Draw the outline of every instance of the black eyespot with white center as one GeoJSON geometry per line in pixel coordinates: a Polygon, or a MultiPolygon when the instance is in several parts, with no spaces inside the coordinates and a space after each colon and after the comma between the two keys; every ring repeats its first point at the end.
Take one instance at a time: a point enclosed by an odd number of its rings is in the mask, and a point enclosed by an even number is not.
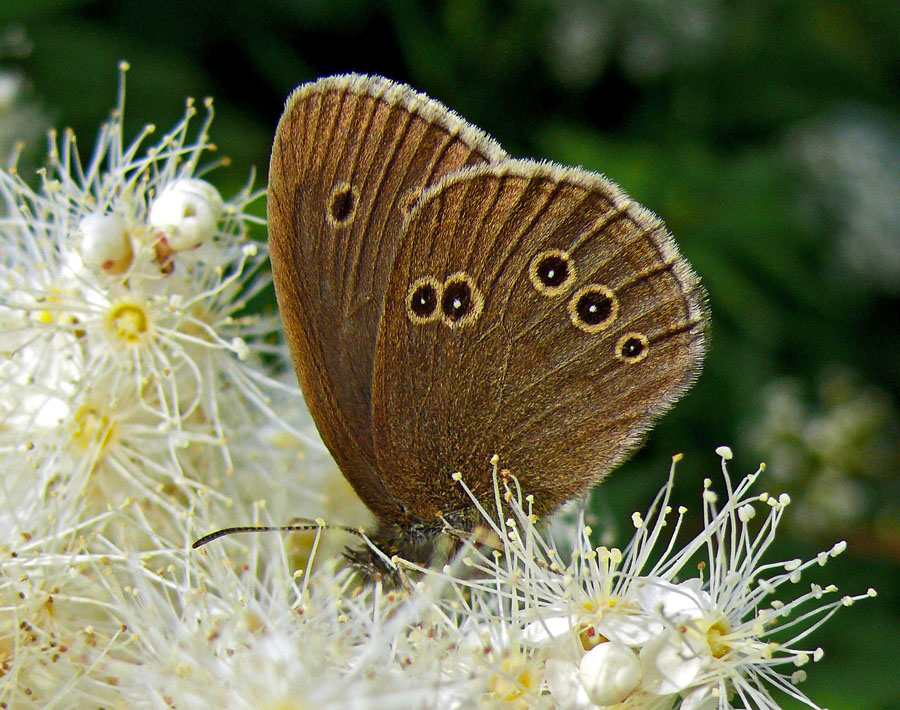
{"type": "Polygon", "coordinates": [[[469,286],[464,282],[457,282],[450,285],[450,287],[445,289],[442,300],[442,311],[445,317],[455,322],[466,316],[471,311],[472,305],[472,295],[469,286]]]}
{"type": "Polygon", "coordinates": [[[574,283],[576,275],[575,266],[568,253],[564,251],[554,249],[544,251],[536,255],[532,260],[529,266],[529,277],[532,284],[537,291],[547,296],[558,296],[568,291],[574,283]]]}
{"type": "Polygon", "coordinates": [[[353,186],[345,182],[341,182],[332,191],[329,198],[326,215],[329,222],[335,226],[342,226],[351,222],[356,210],[358,199],[357,191],[353,186]]]}
{"type": "Polygon", "coordinates": [[[647,338],[644,334],[636,332],[630,332],[622,336],[618,341],[616,347],[616,357],[622,361],[630,364],[638,362],[646,358],[649,353],[649,342],[647,338]]]}
{"type": "Polygon", "coordinates": [[[569,300],[568,307],[570,318],[573,324],[580,329],[590,333],[602,331],[609,327],[616,319],[619,307],[618,300],[612,290],[602,284],[590,284],[577,290],[569,300]]]}
{"type": "Polygon", "coordinates": [[[452,328],[459,328],[474,322],[481,314],[483,307],[483,298],[480,291],[471,277],[464,272],[456,272],[445,280],[440,301],[440,309],[443,322],[452,328]]]}
{"type": "Polygon", "coordinates": [[[441,316],[438,306],[441,299],[443,287],[436,279],[430,276],[426,276],[418,279],[411,285],[408,291],[406,301],[406,309],[408,318],[414,323],[419,324],[435,321],[441,316]]]}

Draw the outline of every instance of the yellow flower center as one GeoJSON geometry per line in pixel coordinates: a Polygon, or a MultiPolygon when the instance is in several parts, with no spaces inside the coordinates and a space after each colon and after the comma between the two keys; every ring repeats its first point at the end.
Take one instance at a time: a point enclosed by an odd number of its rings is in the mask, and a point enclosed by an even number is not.
{"type": "Polygon", "coordinates": [[[87,450],[97,442],[101,451],[105,450],[112,440],[115,432],[115,426],[109,416],[90,405],[82,405],[75,414],[75,425],[72,437],[74,442],[83,450],[87,450]]]}
{"type": "Polygon", "coordinates": [[[117,305],[108,315],[108,325],[114,337],[130,344],[138,343],[149,330],[150,321],[149,314],[141,305],[131,303],[117,305]]]}
{"type": "Polygon", "coordinates": [[[731,652],[731,647],[726,640],[730,632],[729,624],[723,619],[713,624],[707,631],[707,642],[712,656],[716,658],[722,658],[731,652]]]}
{"type": "Polygon", "coordinates": [[[502,702],[512,703],[520,700],[524,696],[533,694],[538,691],[541,681],[540,675],[533,660],[521,654],[515,654],[504,658],[502,665],[502,673],[496,673],[490,678],[489,686],[494,695],[502,702]]]}

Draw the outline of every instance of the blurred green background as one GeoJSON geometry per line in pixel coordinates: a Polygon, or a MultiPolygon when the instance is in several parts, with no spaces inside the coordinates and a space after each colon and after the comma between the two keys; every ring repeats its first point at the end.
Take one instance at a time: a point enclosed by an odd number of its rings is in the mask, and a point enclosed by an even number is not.
{"type": "Polygon", "coordinates": [[[776,554],[805,557],[841,538],[851,542],[849,553],[828,565],[816,581],[835,581],[844,594],[877,587],[880,597],[842,611],[809,641],[826,649],[825,660],[813,667],[802,689],[831,710],[900,708],[900,493],[900,4],[896,0],[755,2],[712,0],[526,0],[519,2],[314,0],[102,2],[77,0],[0,1],[0,149],[8,156],[16,139],[27,141],[23,164],[38,165],[49,125],[74,127],[85,153],[115,100],[118,59],[129,60],[126,125],[134,133],[147,121],[166,129],[182,116],[185,96],[216,98],[212,136],[234,165],[213,178],[227,196],[255,165],[264,184],[270,141],[285,98],[293,86],[319,76],[348,71],[379,73],[414,85],[490,132],[512,155],[545,158],[604,172],[666,221],[708,289],[713,322],[711,352],[697,387],[656,427],[644,448],[593,495],[600,527],[627,540],[629,512],[644,507],[664,479],[671,454],[683,451],[678,500],[697,509],[700,480],[716,476],[715,446],[726,442],[736,451],[731,470],[737,476],[768,462],[764,488],[792,493],[791,527],[776,554]]]}

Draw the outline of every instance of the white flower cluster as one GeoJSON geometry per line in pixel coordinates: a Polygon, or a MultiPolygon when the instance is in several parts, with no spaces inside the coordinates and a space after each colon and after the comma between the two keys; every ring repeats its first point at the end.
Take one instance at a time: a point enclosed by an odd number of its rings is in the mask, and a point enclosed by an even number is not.
{"type": "Polygon", "coordinates": [[[830,600],[834,589],[817,587],[778,602],[779,590],[842,549],[840,545],[810,562],[762,563],[787,501],[748,493],[756,474],[732,489],[725,475],[725,501],[719,505],[710,485],[704,492],[702,521],[681,510],[668,538],[672,477],[647,516],[634,516],[637,533],[625,551],[590,546],[590,530],[580,520],[555,534],[575,548],[566,558],[546,539],[510,479],[498,477],[495,509],[482,511],[489,526],[444,570],[419,570],[399,560],[408,583],[402,590],[360,586],[336,553],[348,539],[323,524],[310,534],[229,537],[195,552],[190,541],[224,524],[287,523],[296,514],[361,525],[367,516],[318,443],[296,387],[274,316],[247,315],[245,302],[270,285],[263,247],[248,239],[250,185],[228,201],[207,180],[199,159],[214,148],[207,138],[211,109],[196,138],[189,140],[190,101],[183,122],[150,146],[151,126],[129,143],[122,136],[124,69],[120,102],[87,165],[80,162],[73,135],[52,136],[50,157],[36,190],[13,171],[0,176],[0,413],[0,707],[19,708],[543,708],[685,708],[774,707],[770,687],[804,698],[796,688],[806,662],[822,654],[799,646],[808,633],[852,597],[830,600]],[[679,548],[675,538],[688,519],[702,532],[679,548]],[[757,509],[768,510],[763,522],[752,520],[757,509]]]}
{"type": "MultiPolygon", "coordinates": [[[[14,170],[0,172],[0,539],[0,706],[51,707],[53,698],[86,696],[93,707],[121,694],[97,690],[118,681],[106,666],[112,661],[134,664],[145,661],[121,601],[145,587],[158,594],[180,578],[185,590],[195,583],[188,543],[202,533],[226,524],[263,519],[286,522],[296,515],[324,514],[333,520],[358,520],[363,515],[345,503],[347,487],[316,436],[279,337],[279,318],[246,313],[245,302],[272,285],[264,246],[249,238],[250,224],[264,222],[246,209],[263,194],[249,184],[228,201],[207,181],[200,160],[215,149],[207,134],[213,106],[192,139],[189,128],[197,110],[189,100],[183,120],[152,145],[149,140],[155,129],[149,125],[130,143],[123,137],[124,65],[118,107],[102,130],[89,162],[81,162],[74,134],[51,135],[49,158],[34,187],[14,170]],[[253,505],[262,496],[277,492],[269,508],[253,505]]],[[[293,565],[302,565],[309,554],[312,536],[295,541],[293,565]]]]}
{"type": "Polygon", "coordinates": [[[746,428],[747,442],[770,463],[773,473],[795,501],[789,526],[804,533],[820,535],[836,530],[893,529],[897,526],[891,490],[900,462],[900,416],[886,389],[865,381],[859,374],[843,366],[830,366],[817,373],[814,398],[804,384],[792,378],[782,377],[771,381],[761,392],[762,404],[755,418],[746,428]]]}
{"type": "Polygon", "coordinates": [[[772,687],[817,708],[796,686],[805,676],[803,666],[824,656],[822,650],[802,648],[801,641],[840,608],[875,593],[872,589],[858,597],[835,597],[836,587],[810,584],[807,591],[782,600],[783,587],[798,585],[804,572],[843,552],[844,542],[810,560],[762,563],[790,499],[749,492],[764,467],[732,487],[725,463],[732,457],[728,447],[719,447],[726,496],[721,505],[709,479],[704,483],[699,533],[679,547],[677,538],[689,517],[688,508],[680,507],[672,526],[670,505],[676,458],[668,481],[646,516],[634,513],[635,536],[624,550],[591,546],[591,529],[579,521],[569,562],[564,563],[556,547],[535,529],[529,502],[509,482],[494,514],[484,513],[492,521],[488,542],[471,548],[460,558],[465,571],[444,569],[459,592],[453,604],[462,632],[481,641],[481,654],[504,659],[495,681],[498,695],[528,707],[647,709],[718,710],[735,707],[773,710],[779,707],[769,692],[772,687]],[[755,520],[759,511],[766,511],[764,520],[755,520]]]}
{"type": "Polygon", "coordinates": [[[212,108],[192,143],[187,132],[196,110],[189,100],[185,118],[155,145],[144,147],[155,127],[148,125],[132,143],[124,143],[122,121],[123,84],[119,107],[102,131],[89,164],[81,163],[73,134],[52,138],[48,167],[40,171],[37,191],[15,172],[0,172],[0,198],[5,203],[1,221],[0,304],[0,453],[7,459],[4,493],[16,503],[16,514],[0,518],[4,540],[46,525],[66,527],[89,511],[98,512],[134,500],[166,515],[149,520],[160,533],[196,496],[213,495],[222,506],[246,500],[245,484],[232,475],[236,469],[279,474],[287,465],[273,438],[291,434],[321,451],[321,444],[285,423],[302,421],[302,406],[295,385],[285,386],[262,365],[259,356],[272,355],[283,366],[278,317],[244,313],[246,302],[271,285],[263,247],[248,238],[248,222],[263,222],[247,213],[246,207],[262,195],[248,185],[227,203],[202,175],[200,157],[215,148],[206,137],[212,108]]]}
{"type": "MultiPolygon", "coordinates": [[[[8,59],[20,60],[30,55],[31,44],[25,31],[21,26],[7,22],[0,26],[0,165],[4,166],[23,158],[23,146],[39,139],[49,126],[47,118],[44,114],[41,107],[31,94],[31,88],[25,76],[10,66],[8,59]]],[[[27,163],[34,157],[29,153],[24,159],[27,163]]]]}
{"type": "Polygon", "coordinates": [[[788,140],[787,151],[814,181],[807,189],[806,205],[818,210],[823,233],[833,239],[832,258],[834,271],[842,281],[847,278],[857,289],[880,291],[894,297],[900,292],[900,241],[896,237],[900,221],[900,205],[896,199],[900,185],[900,130],[891,114],[866,106],[854,106],[849,102],[798,126],[788,140]]]}

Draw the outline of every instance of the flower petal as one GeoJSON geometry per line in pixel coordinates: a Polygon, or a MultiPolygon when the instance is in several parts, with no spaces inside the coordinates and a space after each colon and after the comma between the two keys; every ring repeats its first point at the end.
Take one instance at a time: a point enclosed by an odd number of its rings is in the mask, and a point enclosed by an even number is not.
{"type": "Polygon", "coordinates": [[[711,605],[709,594],[700,588],[701,579],[692,579],[677,585],[659,578],[653,578],[639,588],[636,594],[638,601],[644,610],[652,614],[660,614],[671,623],[679,623],[700,618],[711,605]]]}
{"type": "Polygon", "coordinates": [[[522,631],[522,641],[533,646],[542,646],[550,644],[566,634],[572,633],[576,622],[575,615],[567,616],[552,616],[539,619],[526,625],[522,631]]]}
{"type": "Polygon", "coordinates": [[[562,708],[570,708],[574,710],[592,710],[596,707],[590,700],[580,680],[578,666],[571,662],[552,658],[546,661],[544,671],[544,680],[556,706],[562,708]]]}
{"type": "Polygon", "coordinates": [[[680,706],[680,710],[718,710],[719,706],[719,697],[713,693],[713,689],[708,686],[703,686],[692,691],[685,696],[680,706]]]}
{"type": "Polygon", "coordinates": [[[704,664],[705,659],[693,652],[676,635],[665,635],[650,642],[641,649],[640,656],[643,672],[644,688],[649,692],[660,695],[664,695],[683,691],[696,679],[704,664]]]}
{"type": "Polygon", "coordinates": [[[664,629],[664,625],[660,622],[643,613],[624,613],[615,612],[606,613],[600,621],[595,624],[597,629],[605,638],[635,647],[639,646],[660,635],[664,629]]]}

